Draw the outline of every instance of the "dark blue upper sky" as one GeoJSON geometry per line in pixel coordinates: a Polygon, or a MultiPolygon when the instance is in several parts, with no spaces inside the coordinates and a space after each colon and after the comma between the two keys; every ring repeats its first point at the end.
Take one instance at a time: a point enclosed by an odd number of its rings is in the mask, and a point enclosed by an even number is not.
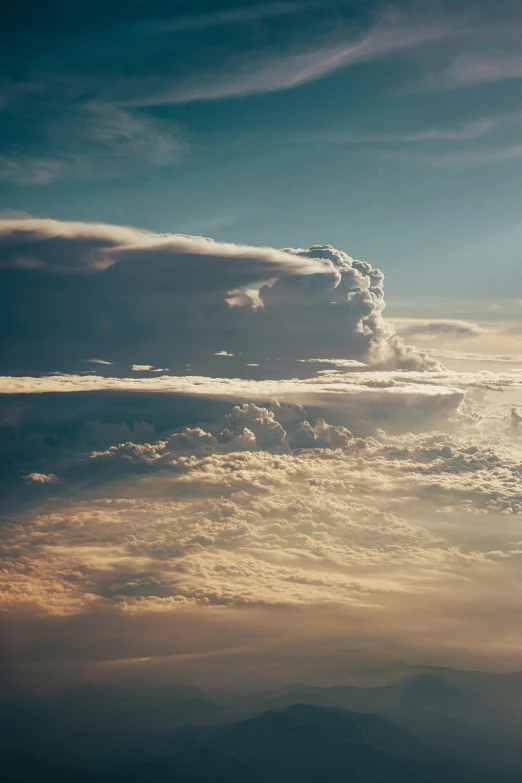
{"type": "Polygon", "coordinates": [[[367,3],[344,0],[262,2],[116,2],[112,0],[70,3],[57,0],[48,3],[22,2],[8,10],[1,53],[0,210],[22,211],[36,216],[133,224],[156,230],[202,234],[225,240],[282,247],[330,243],[385,269],[388,295],[460,294],[521,297],[519,204],[522,187],[521,97],[522,61],[519,48],[522,12],[514,3],[367,3]]]}

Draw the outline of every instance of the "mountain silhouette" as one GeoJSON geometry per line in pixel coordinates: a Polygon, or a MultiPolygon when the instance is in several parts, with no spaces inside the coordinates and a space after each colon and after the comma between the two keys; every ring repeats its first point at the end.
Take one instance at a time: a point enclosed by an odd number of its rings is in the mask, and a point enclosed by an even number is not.
{"type": "Polygon", "coordinates": [[[1,760],[2,778],[9,783],[154,783],[441,783],[522,783],[522,777],[490,770],[448,758],[426,746],[407,731],[381,716],[338,709],[297,704],[280,711],[268,711],[254,718],[227,725],[191,727],[173,733],[169,754],[155,763],[136,764],[95,771],[69,768],[47,761],[7,755],[1,760]]]}

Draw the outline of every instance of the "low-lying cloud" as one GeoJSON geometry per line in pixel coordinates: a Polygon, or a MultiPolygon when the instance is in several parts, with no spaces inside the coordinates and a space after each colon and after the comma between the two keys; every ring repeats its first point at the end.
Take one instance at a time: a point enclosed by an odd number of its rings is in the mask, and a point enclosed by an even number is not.
{"type": "Polygon", "coordinates": [[[406,337],[414,338],[429,339],[463,340],[473,338],[481,335],[483,331],[479,325],[465,321],[446,319],[425,321],[418,319],[395,319],[394,323],[400,334],[406,337]]]}
{"type": "Polygon", "coordinates": [[[346,427],[330,425],[321,417],[311,423],[303,407],[275,402],[267,408],[250,403],[235,407],[221,420],[209,425],[179,428],[157,440],[119,443],[100,451],[77,453],[64,461],[62,475],[33,473],[24,477],[38,491],[50,484],[48,504],[25,516],[24,524],[8,523],[2,529],[3,574],[0,601],[4,610],[41,615],[74,615],[112,610],[127,613],[172,612],[189,607],[288,607],[323,604],[356,605],[369,611],[385,607],[391,596],[406,608],[418,590],[446,602],[454,591],[464,600],[472,583],[477,591],[482,581],[514,585],[511,563],[521,556],[522,546],[513,539],[509,519],[522,513],[519,457],[505,421],[505,433],[480,439],[441,433],[355,438],[346,427]],[[469,530],[468,519],[494,514],[498,525],[494,539],[469,530]],[[75,490],[57,504],[57,492],[68,485],[75,490]],[[454,522],[450,528],[443,521],[450,514],[454,522]]]}

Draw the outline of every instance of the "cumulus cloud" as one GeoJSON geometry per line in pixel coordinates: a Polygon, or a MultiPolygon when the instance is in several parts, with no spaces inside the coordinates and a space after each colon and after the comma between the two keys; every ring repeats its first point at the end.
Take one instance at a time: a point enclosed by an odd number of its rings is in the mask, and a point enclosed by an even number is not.
{"type": "MultiPolygon", "coordinates": [[[[440,490],[473,495],[496,507],[517,510],[521,497],[517,486],[518,464],[513,444],[505,438],[506,426],[504,417],[488,417],[486,404],[466,398],[467,402],[454,413],[453,430],[456,424],[464,433],[459,439],[449,433],[384,435],[374,424],[371,436],[354,436],[345,424],[331,425],[321,416],[310,417],[301,404],[276,401],[265,407],[252,402],[239,405],[211,424],[190,425],[158,433],[150,424],[136,424],[132,430],[125,425],[103,425],[94,421],[77,433],[75,437],[42,452],[37,439],[32,439],[34,467],[28,472],[34,481],[45,482],[47,478],[40,466],[45,465],[63,478],[65,492],[73,491],[88,475],[103,483],[128,474],[150,476],[158,472],[179,476],[196,468],[199,460],[211,459],[215,456],[247,452],[265,452],[276,455],[291,455],[295,453],[331,450],[360,456],[367,467],[371,465],[386,473],[406,474],[408,483],[415,472],[417,487],[433,486],[435,479],[440,490]]],[[[20,440],[17,448],[24,454],[28,442],[20,440]]],[[[12,461],[16,452],[12,442],[8,447],[12,461]]],[[[360,428],[360,422],[354,416],[353,423],[360,428]]],[[[516,411],[510,420],[516,424],[516,411]]],[[[244,474],[238,476],[243,483],[244,474]]]]}
{"type": "Polygon", "coordinates": [[[358,261],[326,244],[305,249],[254,247],[215,242],[209,239],[178,234],[163,235],[124,226],[13,218],[0,220],[0,263],[11,293],[2,314],[5,329],[25,343],[9,346],[14,358],[25,352],[41,361],[41,338],[62,345],[68,364],[74,355],[94,355],[101,342],[120,364],[171,366],[172,352],[179,362],[216,356],[245,357],[247,364],[255,364],[269,352],[279,358],[295,360],[306,345],[312,357],[368,362],[375,367],[439,371],[442,366],[427,353],[407,345],[384,315],[384,275],[366,262],[358,261]],[[68,323],[68,340],[63,340],[59,312],[68,323]],[[15,306],[15,298],[24,299],[24,309],[15,306]]]}
{"type": "MultiPolygon", "coordinates": [[[[60,375],[10,380],[11,387],[34,393],[4,398],[7,415],[0,450],[12,487],[19,487],[19,504],[13,502],[0,531],[0,605],[5,623],[15,623],[21,635],[46,627],[70,628],[74,645],[89,632],[99,671],[117,658],[169,656],[168,665],[181,671],[191,656],[174,656],[175,644],[165,642],[165,626],[200,642],[194,658],[213,668],[210,659],[224,645],[210,638],[212,627],[221,638],[238,611],[242,614],[236,661],[241,667],[250,656],[259,612],[266,613],[264,642],[279,662],[285,645],[294,645],[313,617],[330,617],[321,640],[321,655],[330,665],[338,649],[357,644],[368,654],[368,637],[395,651],[406,633],[408,655],[417,644],[439,662],[455,662],[455,626],[468,655],[490,654],[496,662],[517,646],[519,634],[509,621],[520,586],[520,516],[522,512],[520,448],[508,402],[500,407],[485,386],[505,388],[513,400],[522,382],[520,372],[479,373],[374,370],[328,356],[324,361],[294,362],[309,374],[304,378],[260,380],[192,376],[112,378],[60,375]],[[103,629],[119,627],[128,620],[133,622],[134,635],[115,651],[103,629]],[[412,433],[416,403],[426,412],[439,410],[438,431],[424,419],[423,431],[412,433]],[[99,413],[98,421],[85,421],[92,405],[99,413]],[[374,420],[368,416],[370,398],[375,399],[374,420]],[[396,425],[403,420],[395,435],[380,428],[396,425]],[[34,421],[46,419],[47,425],[36,432],[34,421]],[[62,389],[59,395],[33,394],[62,389]]],[[[227,367],[239,360],[238,356],[218,360],[227,367]]]]}
{"type": "Polygon", "coordinates": [[[207,457],[213,454],[224,454],[247,451],[264,451],[274,454],[290,454],[294,449],[307,448],[357,449],[366,447],[366,441],[354,438],[352,434],[346,427],[329,425],[320,416],[314,426],[308,421],[306,412],[301,404],[273,401],[269,407],[261,407],[252,402],[236,406],[208,431],[200,426],[194,427],[187,426],[180,430],[167,433],[164,438],[154,443],[139,443],[127,442],[112,446],[104,451],[95,451],[88,455],[88,462],[81,458],[78,468],[90,470],[95,462],[101,462],[106,470],[110,470],[111,462],[117,470],[136,472],[170,468],[176,472],[184,471],[187,457],[207,457]]]}
{"type": "Polygon", "coordinates": [[[426,354],[404,344],[392,325],[384,319],[384,275],[366,262],[356,261],[345,253],[328,245],[314,246],[307,250],[288,250],[299,257],[323,258],[331,262],[339,273],[339,278],[332,287],[332,282],[319,278],[290,281],[280,279],[274,285],[261,287],[259,294],[264,307],[261,317],[266,313],[269,317],[275,344],[276,332],[281,330],[287,309],[291,310],[296,324],[293,341],[287,343],[286,350],[297,357],[305,343],[313,355],[323,359],[336,353],[338,358],[366,358],[374,365],[401,367],[405,369],[440,369],[440,365],[426,354]],[[318,322],[323,324],[324,331],[328,333],[329,339],[318,340],[318,322]]]}
{"type": "Polygon", "coordinates": [[[33,472],[28,474],[23,477],[27,484],[54,484],[58,483],[58,479],[56,475],[51,473],[47,474],[33,472]]]}
{"type": "MultiPolygon", "coordinates": [[[[464,499],[473,498],[477,506],[512,513],[522,513],[522,492],[519,485],[520,465],[516,449],[503,435],[502,428],[490,429],[487,436],[477,434],[457,436],[446,433],[388,436],[381,432],[366,438],[355,437],[346,426],[329,424],[320,416],[311,424],[302,405],[274,402],[267,408],[252,403],[236,406],[225,416],[224,425],[218,425],[209,432],[202,428],[185,428],[154,444],[125,443],[90,455],[89,460],[117,460],[120,470],[138,472],[163,469],[184,473],[195,468],[199,459],[210,466],[212,455],[249,451],[283,455],[299,454],[303,460],[312,458],[313,450],[318,450],[320,460],[324,458],[320,451],[325,449],[346,453],[349,462],[358,456],[362,458],[366,469],[390,477],[399,485],[409,486],[409,492],[423,493],[437,491],[439,498],[455,496],[464,499]],[[196,461],[185,461],[196,456],[196,461]]],[[[512,432],[518,428],[518,413],[514,408],[511,414],[512,432]]]]}
{"type": "Polygon", "coordinates": [[[473,513],[522,514],[519,457],[506,439],[480,443],[440,433],[415,436],[356,438],[345,427],[329,425],[322,417],[311,424],[303,407],[274,401],[268,409],[249,402],[235,408],[221,421],[205,427],[184,427],[167,434],[160,440],[141,443],[126,442],[82,456],[63,481],[83,483],[89,475],[89,503],[77,496],[65,506],[39,510],[22,525],[8,524],[2,532],[3,569],[0,596],[3,608],[13,611],[23,606],[39,614],[75,614],[110,607],[125,612],[173,611],[188,606],[294,606],[330,603],[378,607],[386,604],[389,595],[401,596],[404,606],[418,589],[446,593],[448,580],[455,586],[495,574],[499,564],[520,556],[520,548],[510,537],[509,529],[492,547],[469,547],[467,526],[455,524],[444,532],[432,519],[450,511],[455,519],[473,513]],[[95,475],[90,470],[97,462],[101,470],[95,475]],[[121,481],[131,473],[132,481],[121,481]]]}

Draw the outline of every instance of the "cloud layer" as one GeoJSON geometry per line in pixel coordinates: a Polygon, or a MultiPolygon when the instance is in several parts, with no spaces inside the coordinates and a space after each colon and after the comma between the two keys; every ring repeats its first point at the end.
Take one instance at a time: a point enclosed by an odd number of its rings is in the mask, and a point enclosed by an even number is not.
{"type": "Polygon", "coordinates": [[[9,522],[2,527],[2,607],[8,611],[66,615],[115,610],[127,613],[170,612],[189,606],[241,607],[331,604],[384,607],[389,600],[402,602],[405,609],[418,591],[441,601],[464,599],[471,589],[480,590],[481,580],[495,590],[517,584],[512,565],[522,554],[522,545],[508,520],[522,513],[518,433],[506,421],[496,436],[483,439],[463,435],[433,434],[355,438],[346,427],[330,425],[320,418],[311,424],[303,407],[275,402],[267,409],[251,403],[240,405],[212,425],[178,428],[157,441],[125,442],[97,451],[72,453],[62,461],[62,475],[33,473],[24,477],[34,490],[48,492],[47,507],[23,516],[23,524],[9,522]],[[473,534],[467,520],[495,514],[498,528],[489,543],[480,528],[473,534]],[[60,484],[70,490],[56,506],[60,484]]]}

